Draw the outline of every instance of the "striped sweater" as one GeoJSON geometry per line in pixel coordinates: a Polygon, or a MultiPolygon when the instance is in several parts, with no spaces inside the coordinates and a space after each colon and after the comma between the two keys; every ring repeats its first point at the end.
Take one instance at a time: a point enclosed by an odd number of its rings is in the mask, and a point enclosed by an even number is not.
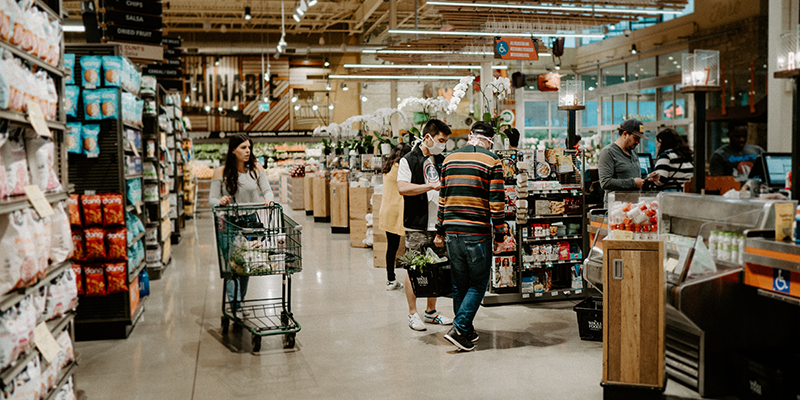
{"type": "Polygon", "coordinates": [[[498,156],[482,147],[467,145],[446,157],[442,168],[437,227],[437,233],[442,235],[446,232],[453,233],[483,235],[490,234],[493,227],[497,237],[501,237],[504,223],[505,194],[502,164],[498,156]]]}
{"type": "Polygon", "coordinates": [[[694,167],[691,158],[681,158],[672,149],[662,153],[658,156],[654,171],[659,173],[661,177],[659,182],[656,183],[660,190],[674,190],[683,191],[683,184],[691,179],[694,174],[694,167]]]}

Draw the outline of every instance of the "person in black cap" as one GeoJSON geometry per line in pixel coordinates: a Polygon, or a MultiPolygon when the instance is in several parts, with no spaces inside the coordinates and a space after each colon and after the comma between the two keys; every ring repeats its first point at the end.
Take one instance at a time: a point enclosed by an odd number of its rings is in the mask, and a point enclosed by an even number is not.
{"type": "Polygon", "coordinates": [[[646,139],[643,133],[643,124],[635,119],[630,119],[623,122],[618,129],[620,134],[616,141],[602,150],[599,156],[598,167],[599,178],[601,186],[606,192],[624,190],[640,190],[646,182],[641,176],[641,171],[638,159],[638,155],[635,150],[641,139],[646,139]]]}
{"type": "Polygon", "coordinates": [[[516,129],[510,126],[506,126],[505,133],[509,140],[509,149],[514,150],[518,148],[520,137],[520,132],[516,129]]]}

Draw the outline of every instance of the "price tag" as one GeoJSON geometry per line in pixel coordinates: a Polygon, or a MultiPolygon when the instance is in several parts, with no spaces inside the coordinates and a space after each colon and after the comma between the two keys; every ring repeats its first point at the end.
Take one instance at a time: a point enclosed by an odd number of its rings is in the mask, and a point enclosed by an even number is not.
{"type": "Polygon", "coordinates": [[[45,323],[43,322],[36,327],[34,334],[34,341],[36,346],[39,350],[44,358],[49,363],[53,362],[56,358],[61,350],[61,347],[55,339],[45,323]]]}
{"type": "Polygon", "coordinates": [[[556,291],[552,292],[551,293],[551,297],[556,297],[558,294],[558,292],[556,291]]]}
{"type": "Polygon", "coordinates": [[[94,190],[85,190],[84,193],[86,195],[95,195],[96,193],[96,191],[94,190]]]}
{"type": "Polygon", "coordinates": [[[133,152],[136,157],[140,157],[140,153],[138,152],[138,148],[134,145],[134,141],[133,140],[129,140],[129,143],[133,152]]]}
{"type": "Polygon", "coordinates": [[[567,291],[563,291],[563,294],[567,296],[570,295],[570,291],[566,290],[567,291]]]}
{"type": "Polygon", "coordinates": [[[137,212],[137,214],[141,214],[141,204],[139,203],[138,202],[135,206],[135,208],[137,212]]]}
{"type": "Polygon", "coordinates": [[[581,294],[582,292],[583,291],[579,289],[575,291],[575,294],[581,294]]]}
{"type": "Polygon", "coordinates": [[[523,295],[522,293],[522,298],[526,299],[530,297],[530,294],[526,293],[524,293],[523,295]]]}
{"type": "Polygon", "coordinates": [[[543,293],[535,293],[535,295],[534,293],[535,297],[542,297],[543,295],[543,293]]]}
{"type": "Polygon", "coordinates": [[[27,102],[28,116],[29,120],[35,131],[38,135],[43,137],[52,138],[52,134],[46,124],[44,116],[39,103],[30,100],[27,102]]]}
{"type": "Polygon", "coordinates": [[[24,186],[24,190],[29,200],[39,215],[40,218],[46,218],[50,216],[54,215],[53,208],[47,200],[39,187],[35,185],[24,186]]]}
{"type": "Polygon", "coordinates": [[[664,269],[668,272],[673,272],[676,267],[678,264],[678,259],[673,258],[669,258],[665,263],[664,269]]]}

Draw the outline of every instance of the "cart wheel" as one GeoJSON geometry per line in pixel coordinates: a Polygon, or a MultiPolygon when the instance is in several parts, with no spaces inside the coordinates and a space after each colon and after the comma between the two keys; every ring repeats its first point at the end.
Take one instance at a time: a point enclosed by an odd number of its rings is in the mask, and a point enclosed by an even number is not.
{"type": "Polygon", "coordinates": [[[252,342],[253,352],[256,353],[260,351],[261,345],[261,336],[256,335],[252,335],[252,342]]]}
{"type": "Polygon", "coordinates": [[[221,322],[222,334],[227,334],[229,329],[229,321],[225,316],[221,317],[221,322]]]}
{"type": "Polygon", "coordinates": [[[284,347],[285,349],[294,348],[296,340],[295,341],[296,335],[295,333],[285,334],[283,341],[284,347]]]}

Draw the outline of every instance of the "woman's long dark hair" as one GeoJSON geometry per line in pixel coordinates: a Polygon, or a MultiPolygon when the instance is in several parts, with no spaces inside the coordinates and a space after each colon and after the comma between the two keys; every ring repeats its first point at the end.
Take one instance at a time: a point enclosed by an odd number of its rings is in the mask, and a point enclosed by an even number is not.
{"type": "Polygon", "coordinates": [[[225,160],[225,165],[223,171],[223,178],[226,189],[231,196],[235,196],[238,190],[238,186],[239,174],[237,166],[237,157],[232,153],[240,144],[246,141],[250,143],[251,149],[250,157],[245,163],[245,168],[250,174],[253,179],[257,179],[255,171],[255,159],[252,148],[253,143],[250,137],[244,133],[237,133],[230,137],[229,141],[227,154],[225,160]]]}
{"type": "Polygon", "coordinates": [[[669,150],[673,150],[680,158],[688,159],[692,159],[693,153],[684,139],[673,129],[668,128],[659,132],[656,136],[657,140],[660,140],[659,154],[663,153],[669,150]]]}
{"type": "Polygon", "coordinates": [[[409,152],[411,151],[411,146],[406,143],[400,143],[393,148],[383,166],[382,171],[385,174],[390,172],[393,165],[409,152]]]}

